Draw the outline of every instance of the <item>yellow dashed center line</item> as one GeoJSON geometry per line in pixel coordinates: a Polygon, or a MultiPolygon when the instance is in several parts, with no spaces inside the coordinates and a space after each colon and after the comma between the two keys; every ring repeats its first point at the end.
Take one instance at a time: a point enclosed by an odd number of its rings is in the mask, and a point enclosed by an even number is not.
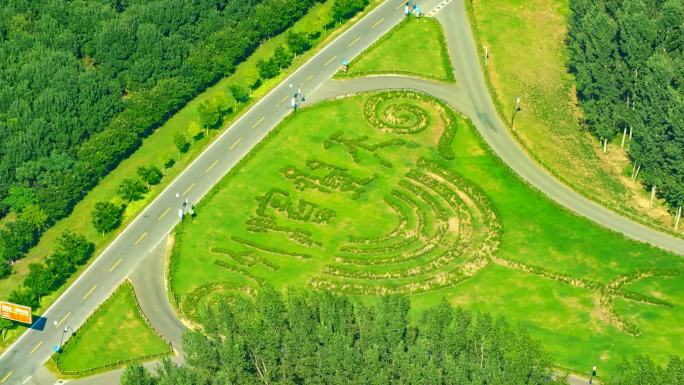
{"type": "Polygon", "coordinates": [[[188,195],[189,191],[193,190],[192,189],[195,185],[194,181],[183,193],[182,195],[184,196],[188,195]]]}
{"type": "Polygon", "coordinates": [[[35,352],[43,343],[43,341],[40,341],[40,342],[36,344],[34,348],[31,350],[29,354],[31,354],[35,352]]]}
{"type": "Polygon", "coordinates": [[[84,295],[83,300],[87,299],[93,292],[96,289],[97,285],[96,283],[88,292],[84,295]]]}
{"type": "Polygon", "coordinates": [[[208,173],[217,165],[219,161],[217,160],[216,160],[204,171],[207,173],[208,173]]]}
{"type": "Polygon", "coordinates": [[[304,80],[307,81],[308,81],[312,79],[314,75],[312,75],[314,74],[310,75],[304,80]]]}
{"type": "Polygon", "coordinates": [[[330,58],[325,64],[325,66],[327,66],[338,56],[334,56],[330,58]]]}
{"type": "Polygon", "coordinates": [[[289,96],[287,95],[279,102],[281,103],[285,102],[287,100],[289,96]]]}
{"type": "Polygon", "coordinates": [[[243,139],[241,138],[237,139],[229,148],[229,150],[233,150],[240,142],[243,139]]]}
{"type": "Polygon", "coordinates": [[[57,325],[54,326],[59,327],[71,314],[71,312],[68,312],[59,322],[57,325]]]}
{"type": "Polygon", "coordinates": [[[136,244],[136,246],[146,237],[148,233],[146,232],[142,234],[134,243],[135,246],[136,244]]]}
{"type": "Polygon", "coordinates": [[[110,267],[109,272],[111,272],[121,263],[122,259],[123,258],[120,258],[110,267]]]}
{"type": "Polygon", "coordinates": [[[372,26],[372,29],[376,28],[379,25],[384,21],[384,18],[381,19],[372,26]]]}
{"type": "Polygon", "coordinates": [[[14,373],[11,371],[9,372],[4,376],[2,380],[0,380],[0,383],[3,383],[14,373]]]}
{"type": "Polygon", "coordinates": [[[161,221],[168,213],[171,209],[171,207],[167,207],[167,209],[158,217],[158,221],[161,221]]]}
{"type": "Polygon", "coordinates": [[[266,117],[261,117],[253,126],[252,124],[252,128],[254,128],[260,124],[265,118],[266,117]]]}
{"type": "Polygon", "coordinates": [[[398,9],[401,8],[401,7],[406,5],[406,3],[407,2],[403,1],[394,9],[398,9]]]}
{"type": "Polygon", "coordinates": [[[362,38],[360,36],[358,37],[351,42],[348,46],[349,47],[353,46],[356,43],[362,38]]]}

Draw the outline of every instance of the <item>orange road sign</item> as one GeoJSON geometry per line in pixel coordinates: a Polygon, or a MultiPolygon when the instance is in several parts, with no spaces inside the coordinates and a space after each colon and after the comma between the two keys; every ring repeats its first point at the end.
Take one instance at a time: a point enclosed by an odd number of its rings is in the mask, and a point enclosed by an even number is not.
{"type": "Polygon", "coordinates": [[[28,324],[32,324],[32,311],[30,307],[20,305],[8,302],[0,301],[0,316],[3,318],[19,322],[28,324]]]}

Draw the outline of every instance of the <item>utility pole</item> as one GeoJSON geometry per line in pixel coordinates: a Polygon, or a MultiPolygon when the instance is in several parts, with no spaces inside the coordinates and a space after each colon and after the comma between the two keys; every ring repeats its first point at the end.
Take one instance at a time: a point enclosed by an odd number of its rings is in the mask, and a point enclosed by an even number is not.
{"type": "Polygon", "coordinates": [[[597,371],[597,367],[595,366],[593,366],[591,371],[589,380],[589,384],[593,384],[593,379],[596,375],[597,371]]]}
{"type": "Polygon", "coordinates": [[[488,64],[488,48],[487,46],[483,46],[484,50],[484,67],[486,68],[488,64]]]}
{"type": "Polygon", "coordinates": [[[521,106],[521,100],[520,96],[517,96],[515,102],[515,107],[512,115],[511,122],[511,127],[512,131],[515,131],[514,122],[517,112],[521,109],[520,104],[521,106]]]}

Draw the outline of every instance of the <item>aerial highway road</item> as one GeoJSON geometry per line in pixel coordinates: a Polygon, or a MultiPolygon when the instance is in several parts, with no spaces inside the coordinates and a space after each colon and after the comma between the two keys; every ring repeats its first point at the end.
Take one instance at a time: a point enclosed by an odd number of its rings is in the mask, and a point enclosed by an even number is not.
{"type": "MultiPolygon", "coordinates": [[[[295,92],[300,89],[303,94],[307,95],[332,76],[340,67],[342,60],[353,58],[397,24],[404,16],[403,11],[404,1],[394,0],[384,2],[320,51],[257,103],[223,133],[126,228],[97,258],[91,265],[51,307],[42,314],[43,319],[36,321],[34,328],[28,330],[0,356],[0,384],[52,384],[55,379],[44,373],[43,365],[53,352],[53,347],[60,344],[60,340],[78,328],[86,319],[138,265],[149,252],[153,250],[180,221],[179,211],[186,199],[191,206],[198,201],[255,145],[291,111],[290,102],[295,92]]],[[[432,9],[440,0],[429,0],[420,3],[424,9],[432,9]]],[[[150,271],[149,274],[163,274],[163,271],[150,271]]],[[[147,314],[148,318],[154,318],[155,314],[147,314]]]]}

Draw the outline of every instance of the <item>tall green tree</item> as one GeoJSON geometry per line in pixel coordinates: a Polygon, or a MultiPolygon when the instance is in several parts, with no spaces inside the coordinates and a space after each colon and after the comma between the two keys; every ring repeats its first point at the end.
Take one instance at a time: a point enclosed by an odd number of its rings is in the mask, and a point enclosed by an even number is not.
{"type": "Polygon", "coordinates": [[[123,207],[117,206],[110,202],[99,202],[95,204],[94,210],[91,212],[92,218],[92,222],[95,229],[104,234],[117,228],[121,224],[123,213],[123,207]]]}

